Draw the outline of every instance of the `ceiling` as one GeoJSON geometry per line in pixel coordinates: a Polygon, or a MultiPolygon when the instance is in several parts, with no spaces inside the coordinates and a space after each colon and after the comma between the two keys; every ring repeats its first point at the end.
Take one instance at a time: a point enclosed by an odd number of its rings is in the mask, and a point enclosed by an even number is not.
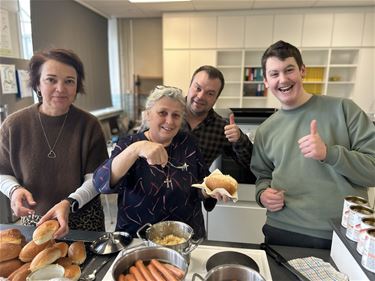
{"type": "Polygon", "coordinates": [[[75,0],[75,1],[107,18],[130,18],[153,17],[161,17],[163,12],[185,12],[208,11],[250,10],[262,9],[305,8],[330,7],[348,7],[371,6],[375,6],[375,0],[289,0],[231,0],[227,1],[221,0],[193,0],[189,2],[151,3],[141,3],[137,4],[131,3],[127,0],[75,0]]]}

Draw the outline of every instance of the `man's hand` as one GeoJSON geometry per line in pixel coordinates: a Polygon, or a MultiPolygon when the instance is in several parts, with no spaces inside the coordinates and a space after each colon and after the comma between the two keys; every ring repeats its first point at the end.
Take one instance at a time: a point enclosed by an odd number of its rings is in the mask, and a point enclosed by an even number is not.
{"type": "Polygon", "coordinates": [[[37,224],[37,226],[41,225],[45,221],[53,219],[57,219],[60,225],[60,227],[56,232],[54,235],[54,239],[57,239],[62,237],[66,235],[69,231],[68,223],[70,208],[70,203],[66,200],[62,200],[62,201],[58,203],[47,212],[40,220],[37,224]]]}
{"type": "Polygon", "coordinates": [[[320,137],[318,133],[317,126],[317,122],[316,120],[312,120],[310,126],[310,134],[305,136],[298,140],[299,147],[301,151],[305,158],[311,158],[317,160],[325,160],[327,152],[327,149],[325,144],[320,137]]]}
{"type": "Polygon", "coordinates": [[[230,123],[230,124],[225,126],[224,129],[224,133],[229,142],[234,143],[238,141],[240,137],[240,131],[239,127],[235,124],[234,118],[234,114],[233,113],[229,115],[230,123]]]}
{"type": "Polygon", "coordinates": [[[16,216],[25,216],[30,215],[35,213],[33,209],[31,208],[36,206],[36,202],[35,202],[31,193],[26,189],[22,187],[16,189],[11,196],[11,207],[13,211],[16,216]]]}
{"type": "Polygon", "coordinates": [[[281,210],[284,206],[284,190],[281,190],[273,188],[268,188],[262,192],[260,196],[260,201],[264,207],[266,207],[268,211],[275,212],[281,210]]]}

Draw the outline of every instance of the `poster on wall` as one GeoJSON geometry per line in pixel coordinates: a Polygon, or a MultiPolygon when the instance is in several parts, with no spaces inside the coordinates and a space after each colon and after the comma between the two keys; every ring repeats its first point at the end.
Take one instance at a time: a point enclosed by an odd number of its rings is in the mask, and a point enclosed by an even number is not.
{"type": "Polygon", "coordinates": [[[10,31],[9,18],[8,11],[3,9],[0,9],[0,56],[7,56],[12,55],[12,51],[11,38],[10,31]]]}
{"type": "Polygon", "coordinates": [[[19,91],[17,89],[16,74],[15,65],[4,64],[0,64],[0,70],[2,93],[5,94],[15,94],[19,91]]]}
{"type": "Polygon", "coordinates": [[[22,70],[18,69],[16,73],[17,73],[17,83],[19,92],[19,96],[22,98],[28,97],[32,97],[32,89],[28,86],[29,78],[28,72],[26,70],[22,70]]]}

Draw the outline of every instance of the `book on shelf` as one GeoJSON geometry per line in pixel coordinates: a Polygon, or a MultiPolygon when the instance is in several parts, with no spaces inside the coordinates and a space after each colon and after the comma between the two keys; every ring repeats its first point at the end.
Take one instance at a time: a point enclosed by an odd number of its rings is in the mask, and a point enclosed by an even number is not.
{"type": "Polygon", "coordinates": [[[245,67],[244,70],[244,81],[262,81],[263,79],[263,71],[261,67],[245,67]]]}

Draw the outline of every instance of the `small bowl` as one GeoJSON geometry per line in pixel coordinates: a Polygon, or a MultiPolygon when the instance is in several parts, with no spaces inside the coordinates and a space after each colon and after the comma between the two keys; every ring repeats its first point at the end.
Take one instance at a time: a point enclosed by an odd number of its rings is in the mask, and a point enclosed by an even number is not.
{"type": "Polygon", "coordinates": [[[266,281],[261,274],[249,267],[241,265],[233,264],[225,264],[223,265],[217,266],[213,268],[209,271],[205,277],[204,277],[194,272],[192,281],[200,280],[207,281],[214,281],[237,280],[260,281],[266,281]]]}
{"type": "Polygon", "coordinates": [[[28,281],[38,280],[39,281],[49,281],[56,278],[63,278],[64,276],[65,269],[61,265],[55,264],[49,264],[51,265],[47,265],[28,275],[29,276],[25,279],[28,281]]]}
{"type": "Polygon", "coordinates": [[[115,232],[111,233],[107,233],[101,236],[90,244],[90,249],[93,253],[101,255],[105,255],[109,254],[116,253],[124,249],[131,243],[133,239],[131,235],[129,233],[125,232],[115,232]]]}

